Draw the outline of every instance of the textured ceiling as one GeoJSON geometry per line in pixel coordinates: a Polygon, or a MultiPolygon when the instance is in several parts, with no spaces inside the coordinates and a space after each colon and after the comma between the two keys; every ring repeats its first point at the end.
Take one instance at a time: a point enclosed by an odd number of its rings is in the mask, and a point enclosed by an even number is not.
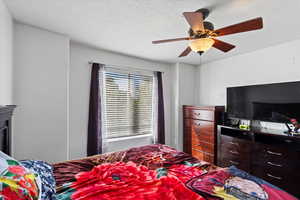
{"type": "Polygon", "coordinates": [[[201,58],[201,62],[207,62],[223,58],[256,50],[287,41],[296,39],[300,37],[299,15],[300,5],[300,0],[179,0],[5,0],[8,6],[16,20],[57,32],[69,35],[73,40],[85,43],[99,48],[148,59],[174,63],[181,62],[198,65],[200,62],[200,58],[195,52],[184,58],[177,57],[186,47],[188,43],[185,41],[156,45],[151,44],[152,40],[164,39],[185,36],[187,35],[188,25],[182,16],[182,12],[187,11],[193,11],[205,7],[211,9],[211,13],[207,20],[213,22],[216,28],[222,27],[260,16],[264,17],[264,30],[240,34],[218,38],[237,46],[232,52],[224,54],[224,53],[214,49],[209,50],[201,58]]]}

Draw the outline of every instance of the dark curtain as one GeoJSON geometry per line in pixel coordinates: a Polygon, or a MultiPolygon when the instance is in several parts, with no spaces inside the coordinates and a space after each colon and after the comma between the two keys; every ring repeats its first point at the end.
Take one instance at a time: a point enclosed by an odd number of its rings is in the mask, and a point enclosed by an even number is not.
{"type": "Polygon", "coordinates": [[[100,86],[100,82],[99,77],[100,67],[103,67],[103,65],[97,63],[93,63],[92,67],[91,78],[90,90],[89,111],[88,131],[87,150],[87,155],[90,156],[103,153],[102,152],[102,140],[101,121],[101,105],[100,86]]]}
{"type": "Polygon", "coordinates": [[[159,144],[165,144],[165,126],[164,111],[164,107],[163,90],[162,73],[163,72],[157,72],[157,76],[158,100],[158,114],[157,118],[158,122],[157,121],[158,134],[157,139],[159,144]]]}

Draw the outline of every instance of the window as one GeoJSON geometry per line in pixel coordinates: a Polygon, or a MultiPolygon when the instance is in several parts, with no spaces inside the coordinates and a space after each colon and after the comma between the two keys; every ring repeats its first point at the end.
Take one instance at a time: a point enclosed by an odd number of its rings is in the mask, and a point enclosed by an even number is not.
{"type": "Polygon", "coordinates": [[[106,132],[106,138],[114,138],[140,135],[153,134],[153,76],[149,75],[143,75],[139,73],[133,73],[114,70],[106,70],[104,73],[104,109],[105,113],[104,120],[104,124],[106,132]]]}

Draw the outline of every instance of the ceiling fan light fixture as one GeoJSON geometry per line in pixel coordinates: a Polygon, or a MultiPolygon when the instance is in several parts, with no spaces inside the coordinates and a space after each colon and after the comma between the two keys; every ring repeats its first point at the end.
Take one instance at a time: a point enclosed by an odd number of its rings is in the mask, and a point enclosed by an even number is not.
{"type": "Polygon", "coordinates": [[[215,41],[211,38],[203,38],[199,39],[193,40],[189,43],[190,48],[195,52],[204,52],[208,50],[214,45],[215,41]]]}

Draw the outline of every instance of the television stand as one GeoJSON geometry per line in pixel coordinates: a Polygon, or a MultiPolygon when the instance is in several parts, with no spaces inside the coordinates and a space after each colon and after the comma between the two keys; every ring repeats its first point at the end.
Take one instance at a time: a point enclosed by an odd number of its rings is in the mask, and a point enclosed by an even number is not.
{"type": "Polygon", "coordinates": [[[242,130],[238,128],[229,126],[218,125],[217,138],[217,165],[221,167],[227,167],[233,165],[256,176],[265,180],[276,186],[280,187],[299,198],[300,196],[300,191],[298,185],[300,177],[299,168],[300,170],[300,137],[287,135],[283,131],[270,129],[262,129],[260,128],[248,130],[242,130]]]}

